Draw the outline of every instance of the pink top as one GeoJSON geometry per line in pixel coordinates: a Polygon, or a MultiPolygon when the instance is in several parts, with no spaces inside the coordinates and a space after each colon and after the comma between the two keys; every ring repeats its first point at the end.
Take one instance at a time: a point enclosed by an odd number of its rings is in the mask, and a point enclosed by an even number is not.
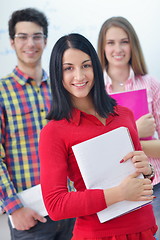
{"type": "MultiPolygon", "coordinates": [[[[158,137],[160,138],[160,83],[154,78],[148,75],[140,76],[135,76],[135,75],[132,69],[130,71],[130,75],[126,83],[125,87],[126,91],[136,90],[141,89],[146,89],[147,93],[147,97],[148,103],[149,112],[153,114],[156,124],[156,129],[158,137]]],[[[154,166],[155,170],[155,177],[153,183],[154,184],[156,184],[160,182],[160,158],[149,158],[150,161],[153,166],[154,166]]],[[[106,89],[108,93],[112,93],[112,83],[111,79],[105,71],[104,73],[104,77],[106,85],[106,89]]]]}
{"type": "Polygon", "coordinates": [[[156,229],[155,221],[151,204],[145,206],[137,210],[108,221],[104,223],[100,223],[96,213],[106,208],[106,204],[104,196],[103,190],[99,189],[90,190],[86,188],[71,147],[74,145],[112,130],[121,126],[127,127],[129,130],[136,150],[140,150],[141,148],[132,112],[126,108],[117,105],[116,110],[116,115],[110,115],[106,120],[106,125],[104,125],[94,116],[75,109],[73,116],[70,121],[63,119],[59,121],[51,120],[42,130],[40,135],[39,150],[41,165],[41,180],[42,192],[45,204],[50,217],[55,220],[77,217],[77,220],[74,229],[74,239],[92,238],[101,239],[110,236],[114,238],[107,238],[110,239],[121,239],[115,236],[123,235],[124,240],[127,233],[136,236],[138,232],[144,232],[143,238],[129,238],[133,239],[152,240],[151,236],[156,229]],[[76,192],[68,192],[67,185],[67,175],[74,183],[76,192]]]}

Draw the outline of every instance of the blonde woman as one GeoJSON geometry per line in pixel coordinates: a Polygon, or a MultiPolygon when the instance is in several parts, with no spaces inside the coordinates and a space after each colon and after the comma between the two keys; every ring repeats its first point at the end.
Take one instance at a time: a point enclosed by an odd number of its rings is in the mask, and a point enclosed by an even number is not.
{"type": "MultiPolygon", "coordinates": [[[[144,115],[136,121],[138,132],[140,138],[145,138],[153,135],[155,130],[157,131],[159,139],[160,138],[160,84],[152,77],[148,75],[146,66],[139,40],[137,35],[133,27],[129,21],[123,17],[112,17],[105,21],[102,26],[99,33],[98,42],[98,53],[100,60],[104,73],[106,87],[107,93],[121,92],[142,89],[146,89],[147,93],[147,97],[149,112],[149,114],[144,115]]],[[[154,210],[157,222],[160,229],[160,140],[153,140],[141,141],[141,144],[144,151],[149,157],[150,162],[152,163],[155,169],[155,177],[153,182],[154,186],[154,193],[157,198],[153,202],[154,210]]],[[[160,239],[160,231],[158,234],[158,239],[160,239]]]]}

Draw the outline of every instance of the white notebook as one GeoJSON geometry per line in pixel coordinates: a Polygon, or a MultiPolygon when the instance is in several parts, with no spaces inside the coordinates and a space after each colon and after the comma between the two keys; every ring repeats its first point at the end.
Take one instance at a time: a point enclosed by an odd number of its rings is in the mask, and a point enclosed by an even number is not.
{"type": "MultiPolygon", "coordinates": [[[[126,161],[128,162],[120,163],[120,162],[126,154],[133,151],[134,149],[133,145],[128,129],[124,127],[121,127],[114,130],[78,144],[73,146],[72,147],[75,156],[80,170],[87,189],[105,189],[110,188],[116,186],[126,177],[130,174],[135,172],[135,168],[131,160],[126,161]]],[[[150,202],[151,201],[122,201],[112,205],[105,209],[97,213],[99,219],[101,223],[109,220],[136,209],[150,202]]],[[[138,177],[143,178],[142,174],[138,177]]]]}

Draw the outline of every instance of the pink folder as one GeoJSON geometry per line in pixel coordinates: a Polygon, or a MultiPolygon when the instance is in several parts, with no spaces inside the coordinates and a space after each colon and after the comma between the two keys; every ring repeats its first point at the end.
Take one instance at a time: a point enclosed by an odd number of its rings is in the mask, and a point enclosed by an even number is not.
{"type": "MultiPolygon", "coordinates": [[[[128,108],[133,112],[135,119],[136,120],[142,116],[148,113],[149,113],[147,98],[147,94],[146,89],[139,89],[141,90],[136,90],[124,92],[114,93],[110,94],[112,98],[114,98],[117,102],[120,105],[124,106],[128,108]]],[[[151,137],[147,137],[149,138],[145,138],[145,140],[149,140],[153,138],[151,137]]]]}
{"type": "Polygon", "coordinates": [[[139,90],[128,91],[126,92],[114,93],[110,94],[117,102],[118,104],[126,107],[130,109],[134,114],[134,116],[136,120],[141,117],[141,116],[146,114],[149,113],[148,107],[147,96],[146,89],[141,89],[139,90]]]}

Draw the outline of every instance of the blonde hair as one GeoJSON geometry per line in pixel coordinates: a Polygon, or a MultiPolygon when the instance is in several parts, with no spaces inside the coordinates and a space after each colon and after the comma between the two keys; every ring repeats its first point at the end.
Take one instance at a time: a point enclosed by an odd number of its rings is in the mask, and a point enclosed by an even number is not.
{"type": "Polygon", "coordinates": [[[147,69],[142,50],[138,37],[133,27],[129,21],[123,17],[117,16],[119,17],[114,17],[110,18],[104,22],[100,30],[98,38],[98,54],[103,70],[107,70],[108,64],[108,62],[106,58],[104,48],[105,48],[105,44],[106,32],[107,32],[109,28],[114,27],[112,26],[121,28],[127,33],[129,40],[131,48],[131,58],[129,62],[136,76],[137,75],[143,75],[147,74],[147,69]]]}

